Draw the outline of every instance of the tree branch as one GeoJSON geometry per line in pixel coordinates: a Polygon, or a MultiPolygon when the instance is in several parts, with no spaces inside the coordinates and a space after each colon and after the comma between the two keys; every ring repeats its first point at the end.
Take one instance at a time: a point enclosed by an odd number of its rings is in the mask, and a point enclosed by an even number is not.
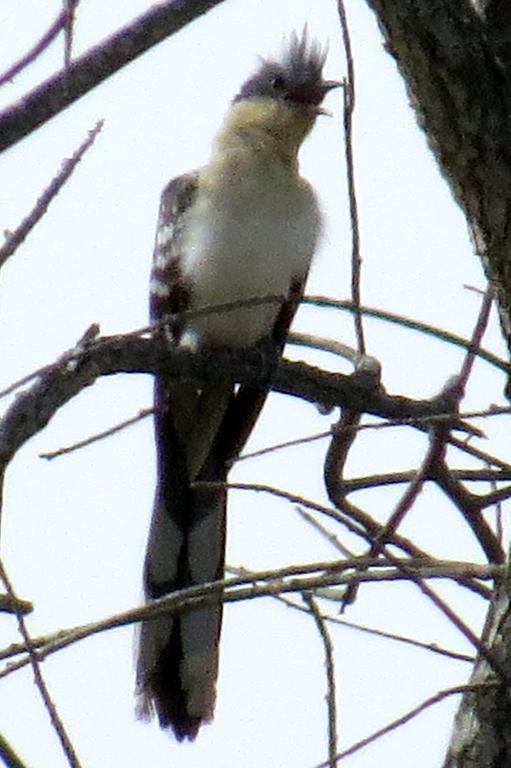
{"type": "Polygon", "coordinates": [[[475,245],[498,301],[502,328],[511,349],[511,183],[511,136],[510,125],[511,91],[505,70],[497,55],[494,40],[495,28],[487,23],[468,0],[366,0],[377,16],[389,51],[394,57],[407,86],[420,125],[455,197],[465,214],[475,245]]]}
{"type": "Polygon", "coordinates": [[[51,202],[58,194],[63,186],[67,181],[84,155],[94,142],[103,125],[103,121],[99,121],[69,159],[64,160],[60,170],[40,196],[32,210],[14,231],[7,233],[5,242],[0,248],[0,269],[7,260],[24,240],[45,214],[51,202]]]}
{"type": "Polygon", "coordinates": [[[101,376],[122,373],[163,374],[170,379],[184,381],[265,384],[269,381],[273,390],[314,403],[320,402],[330,406],[350,407],[385,418],[422,419],[444,413],[442,400],[417,400],[397,395],[389,395],[381,388],[364,386],[357,377],[330,373],[304,363],[282,361],[270,371],[261,371],[261,355],[259,351],[237,353],[219,350],[213,355],[207,352],[201,354],[169,346],[161,340],[127,335],[106,337],[67,353],[44,373],[24,392],[19,394],[0,422],[0,467],[4,466],[27,440],[46,426],[57,410],[101,376]]]}
{"type": "Polygon", "coordinates": [[[38,86],[19,101],[0,113],[0,152],[12,146],[90,91],[113,74],[158,43],[181,29],[195,19],[220,4],[223,0],[173,0],[153,6],[149,11],[84,54],[63,70],[38,86]]]}
{"type": "MultiPolygon", "coordinates": [[[[31,647],[40,661],[61,649],[98,633],[166,614],[174,614],[190,608],[197,608],[216,603],[220,593],[225,603],[242,601],[291,593],[303,593],[341,584],[349,584],[355,576],[360,581],[388,582],[409,580],[410,576],[395,565],[397,559],[392,561],[356,558],[352,560],[335,560],[287,566],[282,568],[257,572],[186,588],[169,594],[141,607],[134,608],[95,622],[61,630],[49,636],[31,638],[31,647]],[[371,565],[375,568],[359,575],[357,570],[361,564],[371,565]]],[[[502,570],[498,565],[479,565],[467,562],[407,560],[410,573],[418,574],[425,579],[450,579],[462,576],[488,580],[494,580],[502,570]]],[[[0,659],[8,659],[26,652],[26,645],[12,645],[0,651],[0,659]]],[[[31,662],[26,658],[20,661],[12,662],[0,672],[0,679],[31,662]]]]}

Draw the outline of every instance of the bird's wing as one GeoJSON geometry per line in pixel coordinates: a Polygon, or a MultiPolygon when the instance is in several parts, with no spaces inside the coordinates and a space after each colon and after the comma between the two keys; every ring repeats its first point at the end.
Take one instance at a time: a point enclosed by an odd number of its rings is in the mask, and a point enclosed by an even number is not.
{"type": "MultiPolygon", "coordinates": [[[[171,382],[160,376],[155,378],[155,434],[157,458],[157,477],[154,507],[144,568],[145,599],[152,600],[179,589],[223,578],[224,572],[226,491],[223,485],[232,462],[238,456],[250,434],[267,396],[267,388],[242,385],[235,389],[222,385],[199,388],[192,384],[171,382]]],[[[155,709],[162,727],[170,726],[178,739],[194,739],[202,722],[213,718],[222,610],[221,596],[217,604],[172,616],[167,615],[141,623],[137,669],[138,713],[147,718],[155,709]]],[[[193,285],[187,284],[180,269],[180,248],[186,212],[196,199],[199,174],[193,173],[174,178],[162,194],[156,239],[151,284],[151,319],[160,322],[167,315],[182,312],[193,304],[193,285]]],[[[281,351],[303,290],[305,276],[296,276],[273,329],[272,340],[277,350],[281,351]]],[[[161,331],[178,344],[184,325],[178,321],[161,331]]]]}
{"type": "MultiPolygon", "coordinates": [[[[224,469],[206,461],[209,447],[231,397],[231,390],[210,388],[204,391],[189,383],[173,383],[160,376],[155,379],[154,389],[157,472],[155,499],[144,570],[145,599],[151,600],[177,590],[223,577],[225,538],[225,491],[221,486],[213,491],[191,489],[191,483],[206,472],[208,478],[222,483],[225,478],[224,469]]],[[[143,623],[140,629],[137,669],[138,713],[146,718],[155,708],[162,727],[171,726],[179,739],[194,737],[202,721],[212,718],[218,662],[218,639],[223,608],[220,604],[173,617],[168,615],[143,623]]],[[[197,192],[198,174],[193,172],[174,179],[162,192],[151,279],[150,313],[153,322],[161,322],[167,315],[181,312],[190,306],[193,288],[183,278],[180,267],[180,252],[185,213],[193,203],[197,192]]],[[[178,344],[183,327],[179,320],[159,331],[178,344]]]]}
{"type": "MultiPolygon", "coordinates": [[[[228,468],[240,454],[252,431],[269,392],[269,388],[249,385],[240,385],[235,395],[231,398],[213,445],[213,451],[228,468]]],[[[271,335],[275,351],[280,355],[283,351],[292,321],[303,295],[307,275],[297,275],[292,281],[287,299],[283,302],[271,335]]]]}

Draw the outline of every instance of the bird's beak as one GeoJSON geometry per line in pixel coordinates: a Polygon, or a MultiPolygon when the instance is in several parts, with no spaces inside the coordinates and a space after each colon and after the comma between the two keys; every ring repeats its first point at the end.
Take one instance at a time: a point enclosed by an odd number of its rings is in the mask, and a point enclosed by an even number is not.
{"type": "Polygon", "coordinates": [[[327,80],[322,83],[322,89],[325,94],[329,92],[331,90],[339,87],[343,87],[345,82],[341,81],[331,80],[327,80]]]}
{"type": "Polygon", "coordinates": [[[290,101],[311,109],[315,114],[329,114],[329,112],[323,109],[320,105],[328,92],[333,89],[344,85],[343,81],[335,81],[324,81],[317,83],[312,86],[309,84],[302,84],[286,94],[285,100],[290,101]]]}
{"type": "MultiPolygon", "coordinates": [[[[343,81],[327,80],[322,83],[321,88],[324,97],[328,92],[336,88],[345,86],[343,81]]],[[[318,105],[317,110],[317,115],[325,115],[331,117],[333,116],[333,113],[329,110],[318,105]]]]}

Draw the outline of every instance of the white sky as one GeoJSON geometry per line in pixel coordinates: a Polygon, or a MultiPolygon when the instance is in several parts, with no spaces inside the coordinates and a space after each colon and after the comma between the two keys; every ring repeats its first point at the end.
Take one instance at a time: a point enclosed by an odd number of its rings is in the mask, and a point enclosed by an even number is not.
{"type": "MultiPolygon", "coordinates": [[[[334,1],[242,0],[227,2],[172,39],[155,48],[1,157],[0,228],[14,228],[96,121],[105,118],[105,129],[41,224],[2,271],[0,278],[0,387],[56,357],[76,342],[91,322],[99,322],[103,333],[127,331],[145,324],[149,266],[160,190],[168,178],[204,163],[214,133],[232,97],[261,54],[278,52],[283,35],[308,23],[311,34],[330,44],[326,76],[342,79],[345,72],[334,1]]],[[[157,728],[134,721],[131,627],[88,640],[54,656],[43,665],[50,688],[84,766],[187,766],[312,768],[326,757],[323,651],[313,624],[270,600],[227,606],[224,623],[216,716],[193,745],[177,745],[157,728]]],[[[104,380],[62,410],[47,429],[23,449],[8,472],[3,527],[3,555],[18,593],[36,605],[29,627],[35,635],[106,616],[139,603],[142,561],[154,482],[152,428],[146,421],[110,440],[47,464],[37,454],[69,444],[130,416],[151,403],[150,377],[123,376],[104,380]]],[[[348,3],[357,74],[355,157],[362,235],[364,303],[399,312],[469,336],[480,301],[464,284],[485,287],[463,221],[414,121],[401,81],[363,1],[348,3]]],[[[332,630],[335,642],[343,749],[442,688],[466,682],[467,666],[341,628],[332,630]]],[[[348,298],[350,245],[341,133],[341,93],[327,97],[335,119],[321,118],[302,153],[302,170],[319,191],[327,221],[325,237],[307,291],[348,298]]],[[[321,559],[333,553],[288,505],[250,494],[232,493],[229,512],[229,562],[257,568],[321,559]]],[[[372,321],[366,323],[369,351],[381,361],[387,390],[418,397],[435,394],[460,363],[460,352],[415,334],[372,321]]],[[[346,618],[468,651],[467,645],[410,586],[364,587],[346,618]]],[[[57,768],[66,764],[27,670],[0,681],[0,727],[29,765],[57,768]]],[[[443,704],[348,761],[350,768],[381,766],[431,768],[439,765],[447,742],[454,705],[443,704]]],[[[321,467],[325,443],[239,464],[231,479],[271,483],[324,502],[321,467]]],[[[402,531],[441,556],[480,560],[480,552],[453,510],[433,491],[422,496],[402,531]]],[[[2,0],[0,71],[25,51],[60,10],[60,2],[2,0]]],[[[399,429],[366,436],[357,443],[349,469],[355,475],[417,466],[426,442],[399,429]]],[[[274,397],[267,407],[249,448],[327,429],[334,417],[320,417],[311,406],[274,397]]],[[[76,19],[75,52],[80,53],[148,7],[142,0],[82,0],[76,19]]],[[[323,310],[301,312],[299,328],[353,343],[350,316],[323,310]]],[[[24,75],[0,92],[0,107],[9,103],[60,66],[60,42],[24,75]]],[[[479,363],[466,405],[479,408],[501,399],[503,379],[479,363]]],[[[481,601],[447,586],[443,590],[478,627],[481,601]]],[[[398,496],[391,491],[364,496],[366,507],[384,521],[398,496]]],[[[19,640],[13,619],[0,616],[0,646],[19,640]]],[[[495,322],[484,345],[498,351],[502,348],[495,322]]],[[[504,445],[504,420],[491,431],[504,445]]]]}

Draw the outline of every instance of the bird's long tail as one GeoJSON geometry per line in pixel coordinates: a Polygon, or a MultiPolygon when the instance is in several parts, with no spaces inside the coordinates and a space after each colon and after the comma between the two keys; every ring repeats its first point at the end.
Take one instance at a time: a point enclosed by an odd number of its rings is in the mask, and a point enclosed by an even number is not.
{"type": "MultiPolygon", "coordinates": [[[[220,386],[199,391],[186,385],[171,385],[158,378],[155,385],[157,465],[157,483],[154,508],[144,568],[144,590],[148,602],[174,591],[223,578],[224,570],[226,493],[222,485],[226,477],[226,462],[211,448],[232,394],[232,389],[220,386]],[[201,487],[200,482],[216,484],[201,487]]],[[[147,718],[156,710],[161,727],[171,727],[179,740],[195,738],[200,725],[213,717],[222,613],[221,594],[219,600],[215,604],[174,614],[166,614],[142,623],[140,629],[137,668],[138,715],[147,718]]]]}

